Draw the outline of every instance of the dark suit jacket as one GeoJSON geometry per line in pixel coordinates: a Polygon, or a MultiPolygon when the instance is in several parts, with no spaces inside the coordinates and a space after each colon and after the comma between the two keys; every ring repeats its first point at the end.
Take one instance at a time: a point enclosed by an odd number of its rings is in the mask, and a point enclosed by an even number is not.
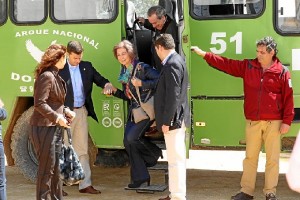
{"type": "MultiPolygon", "coordinates": [[[[105,78],[99,73],[95,69],[90,62],[85,61],[81,61],[79,65],[82,80],[84,89],[85,99],[85,106],[88,112],[88,116],[90,116],[98,122],[98,119],[94,110],[93,102],[91,96],[92,91],[93,87],[93,83],[102,88],[104,88],[105,84],[109,82],[106,78],[105,78]]],[[[65,102],[65,106],[66,106],[72,109],[74,108],[74,96],[71,78],[68,64],[67,62],[65,66],[59,73],[62,78],[63,78],[67,85],[67,93],[65,102]]]]}
{"type": "MultiPolygon", "coordinates": [[[[179,52],[179,47],[178,28],[176,22],[171,18],[167,15],[166,14],[167,19],[161,31],[153,28],[152,24],[150,23],[148,19],[145,19],[144,27],[150,30],[155,32],[154,36],[153,41],[155,41],[157,37],[161,34],[167,33],[172,35],[173,38],[175,43],[175,48],[176,52],[179,52]]],[[[160,73],[160,70],[161,72],[162,66],[160,59],[157,54],[154,45],[154,43],[152,43],[151,49],[153,56],[152,54],[152,59],[154,62],[152,63],[160,73]]]]}
{"type": "Polygon", "coordinates": [[[169,58],[166,63],[163,67],[161,73],[157,86],[154,98],[154,103],[156,122],[157,128],[160,132],[162,125],[166,125],[170,126],[170,130],[176,129],[182,127],[182,121],[184,120],[185,125],[188,126],[190,125],[190,110],[189,108],[187,91],[188,89],[188,74],[185,62],[181,56],[175,52],[169,58]]]}
{"type": "Polygon", "coordinates": [[[53,66],[48,68],[44,73],[43,71],[35,81],[34,88],[34,111],[29,124],[36,126],[53,126],[57,125],[56,121],[58,117],[58,114],[63,114],[64,103],[65,99],[66,91],[66,87],[65,83],[62,78],[58,74],[58,68],[53,66]]]}

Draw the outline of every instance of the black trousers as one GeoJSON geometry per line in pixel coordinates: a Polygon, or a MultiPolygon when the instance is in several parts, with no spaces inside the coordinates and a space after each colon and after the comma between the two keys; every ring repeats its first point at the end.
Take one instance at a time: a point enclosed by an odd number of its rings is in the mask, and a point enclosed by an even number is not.
{"type": "Polygon", "coordinates": [[[141,121],[137,124],[129,120],[126,125],[124,137],[124,145],[129,157],[131,167],[130,171],[131,171],[131,181],[137,181],[149,179],[150,177],[149,173],[147,169],[147,166],[155,164],[161,154],[161,149],[156,145],[144,137],[145,132],[147,131],[152,123],[149,119],[141,121]]]}
{"type": "Polygon", "coordinates": [[[62,138],[61,129],[55,126],[47,127],[32,126],[32,132],[30,135],[31,142],[32,142],[39,162],[38,171],[36,190],[36,200],[59,200],[63,199],[62,192],[62,183],[59,177],[59,154],[61,151],[62,142],[62,138]]]}

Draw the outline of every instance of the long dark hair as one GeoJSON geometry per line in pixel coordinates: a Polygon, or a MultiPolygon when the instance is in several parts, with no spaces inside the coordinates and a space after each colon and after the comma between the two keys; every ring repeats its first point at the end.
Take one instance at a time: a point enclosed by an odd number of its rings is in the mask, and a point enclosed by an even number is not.
{"type": "Polygon", "coordinates": [[[42,72],[43,72],[48,68],[55,65],[61,58],[61,57],[65,56],[66,52],[66,47],[60,44],[51,44],[46,50],[41,59],[41,61],[37,66],[34,73],[36,79],[42,72]]]}

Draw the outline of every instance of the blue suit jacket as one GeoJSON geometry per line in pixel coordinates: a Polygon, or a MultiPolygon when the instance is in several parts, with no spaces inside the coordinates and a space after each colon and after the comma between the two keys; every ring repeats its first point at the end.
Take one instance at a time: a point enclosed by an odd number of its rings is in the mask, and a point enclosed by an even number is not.
{"type": "MultiPolygon", "coordinates": [[[[92,65],[90,62],[85,61],[81,61],[79,65],[81,75],[84,89],[85,99],[85,106],[88,112],[88,116],[90,116],[97,121],[98,121],[98,119],[94,110],[93,102],[91,96],[92,91],[93,87],[93,83],[94,83],[99,87],[104,88],[105,84],[109,82],[106,78],[105,78],[98,72],[96,70],[92,65]]],[[[68,64],[66,63],[65,67],[63,69],[59,71],[59,75],[63,78],[67,85],[67,92],[65,102],[65,106],[67,106],[72,109],[73,109],[74,105],[74,96],[71,78],[68,64]]]]}

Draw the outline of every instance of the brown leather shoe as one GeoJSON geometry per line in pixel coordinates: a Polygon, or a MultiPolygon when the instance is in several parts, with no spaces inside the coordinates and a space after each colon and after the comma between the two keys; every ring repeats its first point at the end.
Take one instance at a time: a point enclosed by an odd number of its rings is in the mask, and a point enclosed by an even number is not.
{"type": "Polygon", "coordinates": [[[82,193],[96,194],[100,194],[102,192],[99,190],[95,190],[97,189],[93,188],[93,186],[89,186],[83,189],[80,189],[79,192],[82,193]]]}
{"type": "Polygon", "coordinates": [[[170,200],[172,199],[168,196],[164,198],[160,198],[159,200],[170,200]]]}
{"type": "Polygon", "coordinates": [[[68,196],[68,193],[63,190],[62,191],[62,195],[64,196],[68,196]]]}

